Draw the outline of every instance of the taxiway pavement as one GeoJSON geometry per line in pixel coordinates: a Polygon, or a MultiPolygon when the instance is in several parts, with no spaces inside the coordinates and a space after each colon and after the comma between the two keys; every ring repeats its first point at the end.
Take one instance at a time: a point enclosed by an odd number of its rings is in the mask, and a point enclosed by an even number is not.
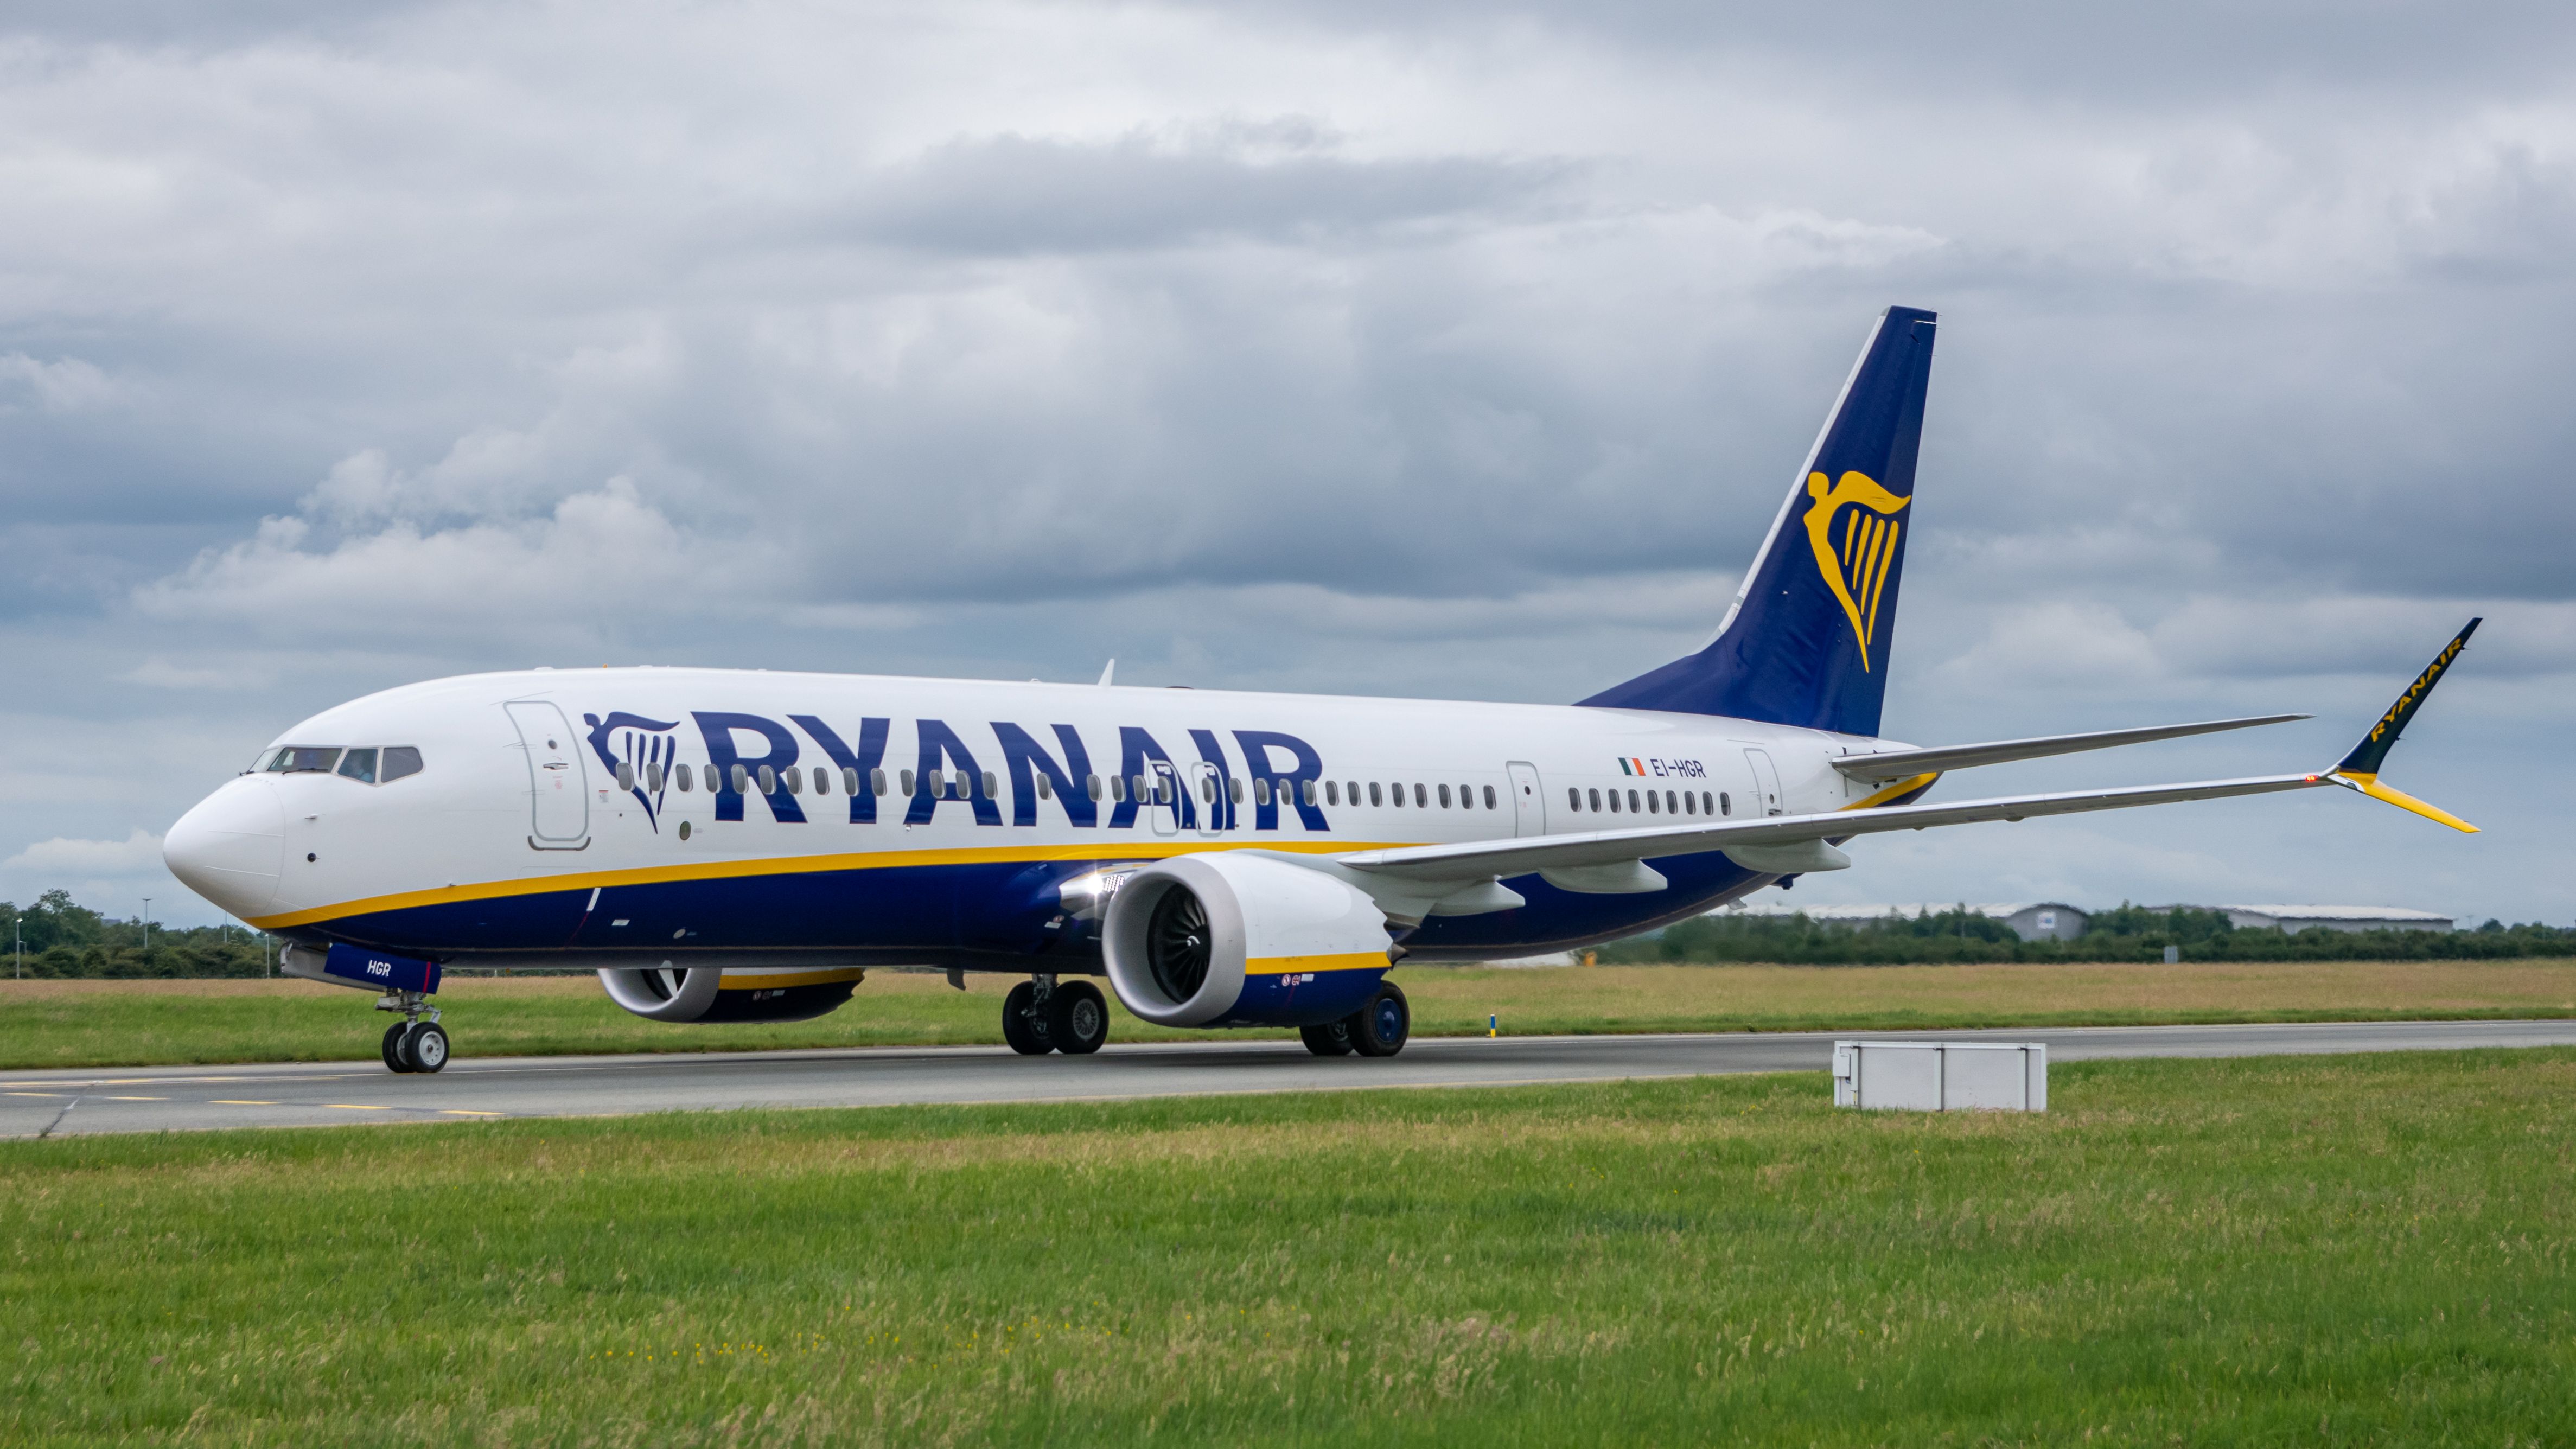
{"type": "Polygon", "coordinates": [[[0,1072],[0,1137],[621,1114],[679,1110],[1063,1101],[1389,1087],[1487,1086],[1826,1069],[1836,1039],[2045,1041],[2055,1061],[2150,1057],[2206,1057],[2576,1045],[2576,1020],[2320,1023],[1889,1033],[1760,1033],[1416,1039],[1393,1060],[1316,1059],[1295,1042],[1222,1041],[1113,1045],[1088,1058],[1020,1057],[1003,1048],[913,1048],[457,1059],[438,1075],[396,1076],[374,1062],[0,1072]]]}

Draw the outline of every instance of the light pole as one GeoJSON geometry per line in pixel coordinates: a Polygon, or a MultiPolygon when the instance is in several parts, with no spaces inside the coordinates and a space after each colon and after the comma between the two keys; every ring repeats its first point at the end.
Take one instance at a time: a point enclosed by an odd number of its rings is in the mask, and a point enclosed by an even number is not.
{"type": "Polygon", "coordinates": [[[143,949],[147,954],[149,949],[149,935],[151,923],[151,915],[150,911],[151,897],[142,898],[145,909],[143,915],[143,949]]]}

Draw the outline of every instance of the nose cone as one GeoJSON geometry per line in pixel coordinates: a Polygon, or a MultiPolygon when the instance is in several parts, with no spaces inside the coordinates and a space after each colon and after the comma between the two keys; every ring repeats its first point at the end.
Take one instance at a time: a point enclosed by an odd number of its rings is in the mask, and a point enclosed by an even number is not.
{"type": "Polygon", "coordinates": [[[266,914],[277,892],[283,855],[284,812],[272,781],[257,774],[235,778],[192,809],[167,831],[164,841],[165,862],[173,874],[189,888],[231,914],[247,919],[266,914]]]}

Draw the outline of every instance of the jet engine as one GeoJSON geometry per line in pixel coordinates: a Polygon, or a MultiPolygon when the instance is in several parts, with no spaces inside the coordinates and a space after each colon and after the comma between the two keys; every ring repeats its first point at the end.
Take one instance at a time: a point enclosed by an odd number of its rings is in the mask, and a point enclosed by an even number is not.
{"type": "Polygon", "coordinates": [[[1240,851],[1220,851],[1176,857],[1139,869],[1119,883],[1106,909],[1102,937],[1108,973],[1122,1003],[1136,1016],[1156,1024],[1183,1027],[1319,1025],[1346,1017],[1370,1001],[1391,964],[1386,918],[1367,894],[1326,873],[1277,858],[1240,851]]]}
{"type": "Polygon", "coordinates": [[[603,969],[597,972],[608,995],[619,1006],[636,1015],[664,1022],[794,1022],[824,1016],[846,1002],[865,973],[856,968],[818,970],[663,966],[649,969],[603,969]]]}

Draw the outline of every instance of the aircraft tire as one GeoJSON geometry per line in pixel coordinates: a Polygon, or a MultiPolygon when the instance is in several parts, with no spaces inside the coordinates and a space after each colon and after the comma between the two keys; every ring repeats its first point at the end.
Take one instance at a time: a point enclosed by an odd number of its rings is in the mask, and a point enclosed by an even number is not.
{"type": "Polygon", "coordinates": [[[1077,980],[1058,984],[1049,1005],[1050,1035],[1058,1050],[1068,1055],[1084,1055],[1098,1051],[1108,1038],[1109,1016],[1105,1000],[1097,987],[1086,981],[1077,980]]]}
{"type": "Polygon", "coordinates": [[[1044,1055],[1053,1049],[1049,1024],[1034,1008],[1035,990],[1033,983],[1021,982],[1006,995],[1002,1010],[1002,1024],[1006,1041],[1015,1052],[1024,1055],[1044,1055]]]}
{"type": "Polygon", "coordinates": [[[405,1037],[400,1053],[413,1072],[434,1073],[441,1071],[450,1058],[450,1042],[442,1027],[433,1022],[420,1022],[412,1025],[405,1037]]]}
{"type": "Polygon", "coordinates": [[[1408,1000],[1394,983],[1384,983],[1367,1006],[1347,1020],[1352,1047],[1361,1056],[1379,1058],[1392,1057],[1402,1050],[1409,1037],[1410,1014],[1408,1000]]]}
{"type": "Polygon", "coordinates": [[[409,1022],[397,1022],[387,1028],[382,1040],[382,1055],[385,1065],[392,1071],[399,1074],[408,1074],[415,1070],[404,1054],[403,1038],[409,1029],[409,1022]]]}
{"type": "Polygon", "coordinates": [[[1354,1050],[1349,1017],[1334,1021],[1301,1027],[1300,1035],[1307,1049],[1314,1055],[1320,1057],[1337,1057],[1351,1054],[1354,1050]]]}

